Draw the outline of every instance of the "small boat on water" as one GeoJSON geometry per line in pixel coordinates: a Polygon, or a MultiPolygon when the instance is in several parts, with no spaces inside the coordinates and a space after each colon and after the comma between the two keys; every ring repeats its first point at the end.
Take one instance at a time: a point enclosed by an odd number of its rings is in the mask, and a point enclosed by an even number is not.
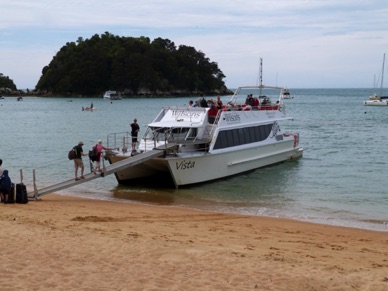
{"type": "Polygon", "coordinates": [[[239,87],[231,98],[227,105],[224,105],[214,113],[214,108],[208,107],[197,107],[179,106],[163,107],[152,122],[148,126],[135,152],[131,152],[131,136],[129,132],[108,134],[106,146],[120,149],[104,157],[112,164],[128,159],[137,159],[133,166],[120,170],[115,173],[118,182],[124,184],[132,184],[139,180],[156,185],[168,181],[177,188],[181,186],[205,182],[220,179],[267,166],[302,157],[303,149],[299,145],[299,133],[283,132],[280,128],[280,124],[292,118],[286,116],[285,105],[280,95],[274,103],[267,97],[262,103],[261,91],[265,86],[253,86],[239,87]],[[146,158],[148,153],[160,149],[165,151],[163,156],[146,158]],[[251,95],[256,101],[257,106],[246,105],[246,95],[251,95]],[[143,154],[144,158],[140,159],[143,154]]]}
{"type": "Polygon", "coordinates": [[[388,96],[377,96],[377,94],[374,98],[374,96],[370,96],[369,99],[364,101],[364,105],[369,106],[388,106],[388,96]]]}
{"type": "Polygon", "coordinates": [[[94,111],[99,109],[95,107],[92,108],[90,107],[82,107],[82,111],[94,111]]]}
{"type": "Polygon", "coordinates": [[[380,93],[378,96],[376,93],[370,96],[369,96],[368,100],[363,101],[363,104],[366,106],[388,106],[388,96],[383,96],[383,87],[384,73],[385,57],[385,53],[383,56],[383,61],[381,75],[380,93]]]}
{"type": "Polygon", "coordinates": [[[106,91],[103,96],[104,99],[113,100],[121,100],[122,98],[120,94],[118,93],[116,92],[118,91],[114,91],[108,90],[110,91],[106,91]]]}
{"type": "Polygon", "coordinates": [[[93,101],[90,106],[91,107],[82,107],[82,111],[94,111],[98,109],[95,107],[94,108],[93,101]]]}
{"type": "Polygon", "coordinates": [[[281,89],[281,98],[286,99],[293,99],[293,97],[292,97],[289,89],[285,87],[281,89]]]}

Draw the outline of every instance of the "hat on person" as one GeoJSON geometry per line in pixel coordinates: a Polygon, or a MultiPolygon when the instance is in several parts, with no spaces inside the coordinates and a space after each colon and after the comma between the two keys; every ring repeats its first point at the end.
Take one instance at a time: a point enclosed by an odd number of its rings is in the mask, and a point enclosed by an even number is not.
{"type": "Polygon", "coordinates": [[[102,143],[102,140],[100,139],[99,138],[98,143],[102,143]]]}
{"type": "Polygon", "coordinates": [[[77,144],[81,145],[84,145],[83,141],[81,141],[77,144]]]}

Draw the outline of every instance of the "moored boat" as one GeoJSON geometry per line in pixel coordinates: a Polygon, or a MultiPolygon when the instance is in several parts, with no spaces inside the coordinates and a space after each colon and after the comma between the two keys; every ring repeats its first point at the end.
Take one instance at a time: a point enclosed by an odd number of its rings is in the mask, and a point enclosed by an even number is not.
{"type": "Polygon", "coordinates": [[[376,97],[370,98],[369,99],[364,101],[364,105],[369,106],[388,106],[388,96],[380,96],[376,97]]]}
{"type": "Polygon", "coordinates": [[[119,148],[119,151],[106,157],[111,164],[133,157],[137,158],[144,153],[157,149],[165,149],[165,154],[161,157],[144,158],[134,165],[115,173],[118,182],[126,184],[145,179],[153,184],[160,180],[173,182],[174,187],[205,182],[223,178],[293,159],[301,157],[304,149],[299,146],[299,133],[281,132],[280,123],[292,119],[286,116],[284,100],[280,96],[276,102],[271,102],[268,97],[264,105],[259,98],[263,86],[249,86],[238,88],[228,104],[223,106],[211,116],[209,112],[214,112],[213,108],[178,106],[162,108],[153,121],[149,124],[135,152],[127,151],[131,146],[131,137],[129,132],[109,134],[107,139],[108,147],[119,148]],[[247,105],[245,101],[247,95],[251,95],[256,101],[256,106],[247,105]],[[150,177],[164,177],[159,180],[150,177]]]}
{"type": "Polygon", "coordinates": [[[363,101],[363,104],[367,106],[388,106],[388,96],[383,96],[383,87],[384,73],[385,59],[385,55],[384,53],[383,58],[382,68],[381,75],[380,93],[378,96],[376,93],[370,96],[369,96],[368,100],[363,101]]]}
{"type": "Polygon", "coordinates": [[[282,98],[285,99],[291,99],[294,97],[292,96],[291,95],[290,90],[288,88],[284,87],[285,88],[282,88],[280,93],[282,98]]]}
{"type": "Polygon", "coordinates": [[[120,94],[118,93],[116,92],[118,91],[114,91],[108,90],[110,91],[106,91],[103,96],[104,99],[113,100],[121,100],[122,98],[120,94]]]}

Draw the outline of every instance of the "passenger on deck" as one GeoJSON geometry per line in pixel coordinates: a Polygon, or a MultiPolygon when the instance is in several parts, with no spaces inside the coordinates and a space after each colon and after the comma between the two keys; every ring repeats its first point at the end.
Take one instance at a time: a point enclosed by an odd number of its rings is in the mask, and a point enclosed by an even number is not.
{"type": "Polygon", "coordinates": [[[131,129],[132,143],[132,152],[135,153],[137,152],[136,148],[138,140],[138,133],[140,130],[140,128],[137,122],[137,119],[135,118],[133,123],[130,124],[131,129]]]}
{"type": "Polygon", "coordinates": [[[216,103],[217,107],[217,109],[222,109],[222,106],[223,104],[221,99],[220,96],[217,96],[217,102],[216,100],[217,105],[216,103]]]}
{"type": "Polygon", "coordinates": [[[191,99],[189,102],[189,107],[194,107],[194,103],[191,99]]]}
{"type": "Polygon", "coordinates": [[[209,123],[213,124],[215,121],[218,111],[218,110],[214,104],[212,102],[210,105],[210,109],[208,111],[208,119],[209,123]]]}
{"type": "Polygon", "coordinates": [[[259,103],[259,99],[256,97],[254,97],[253,104],[253,110],[258,110],[259,103]]]}
{"type": "Polygon", "coordinates": [[[245,104],[248,105],[253,106],[254,101],[253,96],[252,94],[248,94],[246,99],[245,104]]]}
{"type": "Polygon", "coordinates": [[[203,97],[203,94],[201,94],[199,99],[197,100],[199,105],[199,107],[207,108],[208,107],[206,99],[203,97]]]}

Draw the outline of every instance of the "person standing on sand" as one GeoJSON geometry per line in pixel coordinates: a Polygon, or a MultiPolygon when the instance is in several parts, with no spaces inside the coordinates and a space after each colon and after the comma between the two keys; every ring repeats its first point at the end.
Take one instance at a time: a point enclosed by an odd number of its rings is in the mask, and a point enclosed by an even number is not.
{"type": "Polygon", "coordinates": [[[8,198],[12,184],[11,180],[8,174],[8,170],[4,170],[2,175],[0,178],[0,189],[1,201],[5,204],[7,204],[8,198]]]}
{"type": "Polygon", "coordinates": [[[84,174],[84,164],[82,160],[82,156],[87,156],[87,154],[84,154],[83,151],[82,146],[85,144],[81,141],[80,141],[77,146],[74,147],[76,151],[76,158],[74,159],[75,173],[75,181],[77,181],[81,179],[85,179],[84,174]],[[78,168],[81,168],[81,175],[79,178],[78,175],[78,168]]]}
{"type": "Polygon", "coordinates": [[[3,174],[2,161],[2,159],[0,159],[0,176],[4,175],[3,174]]]}
{"type": "Polygon", "coordinates": [[[131,128],[132,144],[132,152],[136,152],[136,149],[138,133],[140,130],[140,128],[138,124],[137,123],[137,119],[135,118],[133,123],[130,124],[131,128]]]}
{"type": "Polygon", "coordinates": [[[100,166],[102,151],[105,150],[114,150],[114,148],[108,148],[103,146],[102,144],[102,140],[100,139],[99,138],[98,143],[92,148],[94,148],[95,146],[97,155],[96,158],[96,166],[93,172],[94,172],[95,175],[97,172],[97,171],[101,172],[101,168],[100,166]]]}

